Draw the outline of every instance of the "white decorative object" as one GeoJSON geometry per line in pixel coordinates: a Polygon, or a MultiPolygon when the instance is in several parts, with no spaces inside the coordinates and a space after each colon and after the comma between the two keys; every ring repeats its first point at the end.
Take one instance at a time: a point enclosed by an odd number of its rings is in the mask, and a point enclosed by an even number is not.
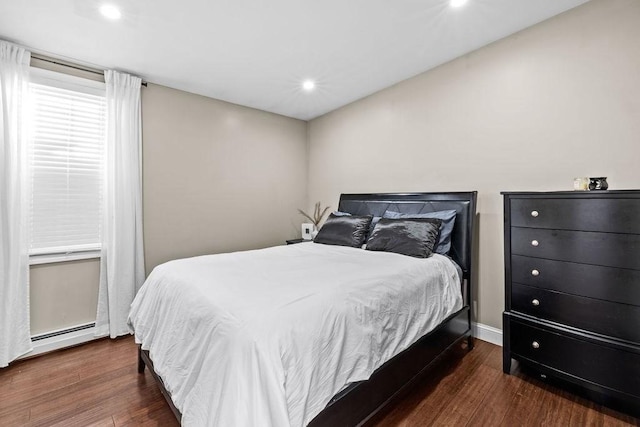
{"type": "Polygon", "coordinates": [[[589,190],[589,178],[587,177],[576,177],[578,178],[574,178],[574,190],[577,191],[585,191],[589,190]]]}
{"type": "Polygon", "coordinates": [[[105,74],[107,109],[107,135],[105,201],[103,212],[102,247],[100,271],[100,283],[96,324],[96,336],[107,335],[114,337],[130,334],[127,322],[130,306],[145,277],[142,230],[141,127],[141,99],[140,95],[141,79],[124,73],[108,70],[105,74]]]}
{"type": "Polygon", "coordinates": [[[8,42],[0,41],[0,368],[5,367],[13,360],[32,349],[30,334],[29,298],[28,211],[28,198],[29,186],[27,181],[28,145],[23,130],[25,118],[23,112],[28,88],[30,52],[8,42]]]}
{"type": "MultiPolygon", "coordinates": [[[[329,209],[329,205],[323,209],[321,207],[321,203],[317,202],[314,207],[313,215],[310,215],[298,208],[298,212],[306,218],[311,221],[311,226],[313,227],[310,232],[310,237],[308,238],[305,237],[305,232],[304,227],[303,230],[303,239],[310,240],[316,236],[318,232],[318,228],[323,218],[329,209]]],[[[303,227],[306,225],[303,223],[303,227]]]]}
{"type": "Polygon", "coordinates": [[[302,239],[305,240],[311,240],[314,236],[313,237],[313,232],[315,228],[313,223],[304,223],[301,225],[302,239]]]}

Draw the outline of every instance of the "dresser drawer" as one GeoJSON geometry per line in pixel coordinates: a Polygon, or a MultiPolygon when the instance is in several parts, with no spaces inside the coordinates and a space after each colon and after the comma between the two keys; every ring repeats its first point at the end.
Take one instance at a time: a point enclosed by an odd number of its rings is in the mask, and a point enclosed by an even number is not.
{"type": "Polygon", "coordinates": [[[630,234],[605,233],[539,229],[516,227],[511,227],[511,249],[513,254],[556,260],[640,270],[640,235],[630,234]]]}
{"type": "Polygon", "coordinates": [[[511,199],[511,224],[515,226],[556,229],[640,234],[640,199],[623,199],[601,198],[596,199],[580,198],[569,199],[557,198],[529,198],[527,199],[511,199]]]}
{"type": "Polygon", "coordinates": [[[512,283],[511,310],[537,317],[543,320],[548,320],[596,333],[629,341],[640,342],[640,307],[555,292],[519,284],[512,283]]]}
{"type": "Polygon", "coordinates": [[[524,321],[511,320],[510,325],[511,353],[520,356],[563,372],[606,387],[636,396],[640,396],[640,354],[626,350],[593,343],[567,333],[556,331],[552,329],[543,329],[529,324],[524,321]]]}
{"type": "Polygon", "coordinates": [[[511,277],[513,282],[566,293],[576,295],[640,306],[640,270],[635,270],[576,263],[513,255],[511,259],[511,277]]]}

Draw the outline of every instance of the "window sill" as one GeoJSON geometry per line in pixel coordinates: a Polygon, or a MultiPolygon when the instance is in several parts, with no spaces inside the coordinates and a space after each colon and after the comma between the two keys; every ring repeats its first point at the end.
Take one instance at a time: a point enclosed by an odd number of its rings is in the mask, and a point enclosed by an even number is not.
{"type": "Polygon", "coordinates": [[[46,254],[30,255],[29,260],[29,265],[35,265],[55,263],[74,261],[80,260],[93,259],[99,259],[101,256],[101,250],[95,250],[93,251],[87,251],[72,253],[50,254],[46,254]]]}

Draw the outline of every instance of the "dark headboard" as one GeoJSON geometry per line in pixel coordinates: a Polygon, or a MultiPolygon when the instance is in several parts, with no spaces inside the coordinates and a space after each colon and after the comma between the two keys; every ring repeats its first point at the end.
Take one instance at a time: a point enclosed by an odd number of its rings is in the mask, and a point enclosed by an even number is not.
{"type": "Polygon", "coordinates": [[[356,215],[367,215],[382,216],[387,210],[405,213],[421,213],[455,209],[457,213],[454,229],[452,235],[452,248],[449,254],[460,266],[463,270],[465,278],[469,279],[472,269],[472,252],[476,211],[477,192],[427,193],[391,193],[369,194],[341,194],[338,210],[356,215]]]}

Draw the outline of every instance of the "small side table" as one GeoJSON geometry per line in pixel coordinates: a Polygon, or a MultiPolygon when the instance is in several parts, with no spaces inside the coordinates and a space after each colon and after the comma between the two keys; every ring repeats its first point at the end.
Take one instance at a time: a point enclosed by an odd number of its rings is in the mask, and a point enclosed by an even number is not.
{"type": "Polygon", "coordinates": [[[311,240],[307,240],[300,238],[295,239],[286,240],[287,245],[300,243],[311,242],[313,241],[311,240]]]}

